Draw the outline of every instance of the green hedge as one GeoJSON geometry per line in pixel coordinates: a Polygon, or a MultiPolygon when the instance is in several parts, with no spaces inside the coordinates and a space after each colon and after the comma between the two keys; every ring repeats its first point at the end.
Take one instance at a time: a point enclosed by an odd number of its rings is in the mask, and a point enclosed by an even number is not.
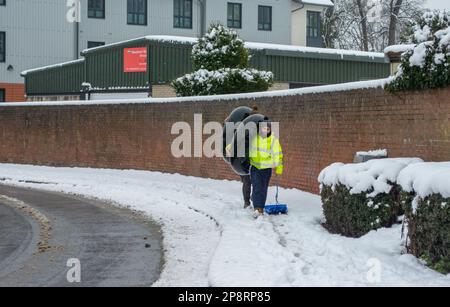
{"type": "Polygon", "coordinates": [[[172,86],[175,90],[178,96],[184,97],[189,96],[196,96],[215,95],[239,93],[246,93],[267,91],[273,83],[273,74],[269,72],[253,70],[254,69],[225,69],[227,68],[213,71],[200,70],[191,74],[188,74],[172,82],[172,86]]]}
{"type": "Polygon", "coordinates": [[[372,192],[356,194],[351,194],[348,188],[343,185],[337,185],[334,189],[329,186],[322,186],[321,194],[325,219],[324,227],[332,233],[340,234],[350,237],[360,237],[371,231],[384,227],[390,227],[398,221],[398,216],[403,213],[400,201],[400,187],[394,184],[390,193],[379,194],[372,198],[366,196],[372,192]]]}
{"type": "Polygon", "coordinates": [[[406,196],[404,193],[405,205],[405,216],[408,227],[408,235],[407,248],[408,252],[426,261],[429,266],[439,272],[446,274],[450,273],[450,198],[445,198],[438,194],[431,195],[423,199],[421,198],[416,199],[415,204],[412,195],[406,196]],[[416,207],[414,211],[413,207],[416,207]]]}

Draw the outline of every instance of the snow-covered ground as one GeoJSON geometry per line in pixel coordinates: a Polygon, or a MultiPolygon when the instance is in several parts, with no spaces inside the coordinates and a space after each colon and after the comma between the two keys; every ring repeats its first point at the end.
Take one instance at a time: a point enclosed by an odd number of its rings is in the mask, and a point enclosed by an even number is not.
{"type": "MultiPolygon", "coordinates": [[[[441,275],[425,267],[411,255],[402,255],[401,228],[383,229],[369,234],[359,239],[351,239],[327,233],[320,225],[322,218],[321,200],[318,196],[297,190],[281,190],[281,201],[290,204],[290,215],[265,217],[255,221],[246,210],[242,209],[240,182],[221,181],[143,171],[127,171],[78,168],[58,168],[5,164],[0,164],[0,177],[3,183],[83,195],[106,200],[141,211],[161,224],[164,233],[165,265],[160,279],[154,286],[450,286],[450,275],[441,275]]],[[[270,198],[275,194],[271,189],[270,198]]]]}

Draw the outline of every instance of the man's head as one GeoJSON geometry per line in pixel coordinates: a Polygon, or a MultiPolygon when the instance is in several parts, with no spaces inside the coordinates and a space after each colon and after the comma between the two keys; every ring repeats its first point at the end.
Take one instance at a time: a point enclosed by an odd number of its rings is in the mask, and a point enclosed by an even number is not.
{"type": "Polygon", "coordinates": [[[260,123],[259,128],[259,133],[261,137],[265,138],[270,136],[272,132],[272,128],[271,123],[269,120],[270,119],[266,119],[260,123]]]}

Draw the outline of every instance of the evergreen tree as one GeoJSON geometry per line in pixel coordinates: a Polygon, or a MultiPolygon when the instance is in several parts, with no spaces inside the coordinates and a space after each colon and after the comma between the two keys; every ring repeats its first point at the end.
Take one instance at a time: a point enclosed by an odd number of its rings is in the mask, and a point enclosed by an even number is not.
{"type": "Polygon", "coordinates": [[[273,84],[273,73],[249,68],[249,53],[244,44],[235,31],[229,29],[219,24],[214,24],[210,28],[207,34],[204,35],[193,48],[192,53],[193,64],[195,72],[188,74],[173,81],[172,85],[178,96],[195,96],[224,94],[243,93],[265,91],[273,84]]]}

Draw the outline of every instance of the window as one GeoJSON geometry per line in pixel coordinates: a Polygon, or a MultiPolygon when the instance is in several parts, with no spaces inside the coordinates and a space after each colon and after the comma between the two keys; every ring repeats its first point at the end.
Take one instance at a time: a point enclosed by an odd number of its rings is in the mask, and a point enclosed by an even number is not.
{"type": "Polygon", "coordinates": [[[6,100],[6,96],[5,89],[0,89],[0,102],[5,102],[6,100]]]}
{"type": "Polygon", "coordinates": [[[228,3],[227,26],[230,28],[242,28],[242,4],[240,3],[228,3]]]}
{"type": "Polygon", "coordinates": [[[192,0],[174,0],[174,27],[177,28],[186,28],[191,29],[192,27],[192,16],[193,12],[192,0]]]}
{"type": "Polygon", "coordinates": [[[93,18],[104,19],[105,17],[105,0],[89,0],[88,3],[88,18],[93,18]]]}
{"type": "Polygon", "coordinates": [[[258,6],[258,30],[267,31],[272,31],[272,7],[270,6],[258,6]]]}
{"type": "Polygon", "coordinates": [[[130,25],[147,25],[147,0],[127,0],[127,23],[130,25]]]}
{"type": "Polygon", "coordinates": [[[6,33],[4,32],[0,32],[0,63],[6,61],[6,33]]]}
{"type": "Polygon", "coordinates": [[[106,45],[105,44],[104,42],[90,41],[88,41],[87,45],[88,49],[97,47],[102,46],[106,45]]]}
{"type": "Polygon", "coordinates": [[[321,12],[307,11],[307,46],[314,47],[323,47],[323,43],[321,35],[321,12]]]}
{"type": "Polygon", "coordinates": [[[320,13],[318,12],[314,12],[308,11],[307,14],[307,22],[308,20],[307,27],[307,36],[313,38],[319,37],[320,33],[319,34],[320,24],[320,13]]]}
{"type": "Polygon", "coordinates": [[[0,6],[6,6],[6,0],[0,0],[0,6]]]}

